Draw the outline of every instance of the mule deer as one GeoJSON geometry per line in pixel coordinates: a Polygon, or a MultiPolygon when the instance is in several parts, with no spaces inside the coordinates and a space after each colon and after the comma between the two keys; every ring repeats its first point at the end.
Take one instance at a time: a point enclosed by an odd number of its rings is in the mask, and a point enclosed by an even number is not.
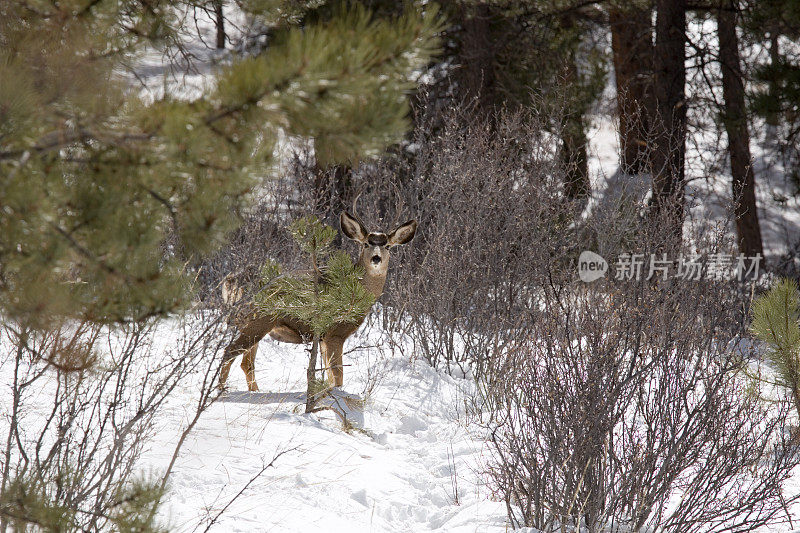
{"type": "MultiPolygon", "coordinates": [[[[254,362],[259,340],[268,334],[275,340],[292,343],[302,343],[311,338],[311,330],[307,325],[295,319],[264,313],[251,313],[245,317],[234,320],[240,335],[225,349],[219,380],[219,388],[224,389],[231,365],[238,355],[243,354],[241,366],[245,374],[249,391],[258,391],[254,373],[254,362]]],[[[345,211],[340,214],[341,230],[345,236],[359,243],[362,247],[359,262],[365,273],[361,281],[365,287],[377,300],[383,292],[388,270],[389,248],[412,241],[418,224],[415,219],[400,225],[388,234],[380,232],[369,232],[359,218],[345,211]]],[[[336,324],[321,336],[321,352],[331,383],[338,387],[343,385],[343,347],[345,340],[355,332],[365,319],[365,315],[356,321],[336,324]]],[[[235,287],[224,283],[222,292],[235,298],[241,294],[235,287]]]]}

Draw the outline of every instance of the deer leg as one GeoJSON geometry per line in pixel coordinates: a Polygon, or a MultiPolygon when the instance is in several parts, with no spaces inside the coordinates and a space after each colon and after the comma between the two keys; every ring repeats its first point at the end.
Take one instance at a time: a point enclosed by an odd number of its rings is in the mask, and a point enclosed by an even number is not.
{"type": "MultiPolygon", "coordinates": [[[[271,330],[274,325],[274,320],[270,317],[264,317],[252,321],[248,323],[242,328],[238,337],[225,348],[222,365],[220,370],[219,389],[224,389],[229,374],[230,368],[235,358],[253,348],[257,348],[258,342],[271,330]]],[[[248,376],[248,387],[252,390],[257,390],[253,370],[253,375],[248,376]]],[[[255,350],[253,350],[252,357],[254,362],[255,350]]],[[[243,370],[245,367],[243,360],[243,370]]]]}
{"type": "Polygon", "coordinates": [[[235,358],[235,354],[234,356],[227,359],[223,358],[223,362],[220,371],[218,386],[221,392],[224,390],[227,379],[229,375],[230,369],[235,358]]]}
{"type": "Polygon", "coordinates": [[[334,377],[332,373],[329,355],[329,350],[328,346],[329,340],[327,339],[322,339],[319,345],[320,354],[325,372],[327,375],[329,384],[333,384],[334,377]]]}
{"type": "Polygon", "coordinates": [[[246,376],[249,391],[257,391],[259,390],[256,382],[254,372],[255,372],[254,363],[258,347],[258,343],[256,343],[246,351],[245,351],[242,359],[241,366],[246,376]]]}
{"type": "Polygon", "coordinates": [[[325,339],[323,353],[325,354],[326,366],[328,370],[329,379],[334,386],[339,387],[343,386],[343,351],[344,339],[335,337],[325,339]]]}

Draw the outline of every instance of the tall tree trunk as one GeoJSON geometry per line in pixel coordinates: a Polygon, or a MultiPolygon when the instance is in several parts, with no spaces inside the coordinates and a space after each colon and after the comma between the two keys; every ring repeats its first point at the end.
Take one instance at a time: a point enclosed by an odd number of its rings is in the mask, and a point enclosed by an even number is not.
{"type": "Polygon", "coordinates": [[[750,139],[745,108],[745,92],[742,76],[736,29],[736,15],[738,4],[737,0],[726,1],[718,13],[718,32],[724,103],[724,123],[728,139],[728,147],[732,176],[732,190],[735,209],[737,236],[739,251],[747,256],[752,256],[764,253],[757,210],[755,191],[755,181],[749,145],[750,139]]]}
{"type": "Polygon", "coordinates": [[[656,0],[657,15],[656,24],[656,37],[654,53],[654,92],[656,104],[656,114],[653,126],[654,135],[650,161],[653,176],[652,193],[652,213],[655,219],[669,223],[668,234],[678,239],[682,236],[682,228],[684,217],[686,117],[685,85],[686,81],[685,56],[686,0],[656,0]]]}
{"type": "MultiPolygon", "coordinates": [[[[588,169],[588,159],[587,146],[588,142],[585,131],[583,114],[578,110],[566,114],[562,122],[561,138],[562,143],[559,155],[562,166],[565,172],[565,193],[568,199],[580,201],[585,207],[591,190],[588,169]]],[[[570,65],[570,70],[575,70],[574,62],[570,65]]]]}
{"type": "MultiPolygon", "coordinates": [[[[588,203],[588,199],[591,189],[588,170],[588,154],[587,149],[588,141],[586,136],[584,123],[585,113],[584,103],[578,99],[566,107],[562,122],[561,137],[562,143],[560,155],[561,163],[565,171],[565,193],[568,199],[579,201],[583,208],[588,203]]],[[[577,52],[573,49],[566,55],[563,72],[565,86],[567,90],[580,84],[579,76],[577,52]]],[[[561,26],[569,32],[574,26],[574,22],[568,15],[561,19],[561,26]]]]}
{"type": "MultiPolygon", "coordinates": [[[[771,32],[770,39],[769,52],[770,62],[773,69],[778,69],[780,62],[780,57],[779,34],[777,28],[771,32]]],[[[768,125],[775,126],[779,125],[779,114],[772,112],[767,115],[766,120],[768,125]]],[[[779,88],[774,81],[770,81],[770,90],[773,94],[777,94],[779,92],[779,88]]]]}
{"type": "Polygon", "coordinates": [[[491,32],[492,11],[490,6],[485,4],[476,4],[463,8],[461,55],[462,62],[460,79],[465,91],[465,95],[469,102],[475,104],[478,112],[491,118],[496,98],[495,53],[491,32]]]}
{"type": "MultiPolygon", "coordinates": [[[[769,110],[765,117],[766,125],[766,140],[773,142],[777,139],[778,133],[778,127],[780,124],[780,115],[773,110],[769,110]]],[[[776,27],[770,31],[769,54],[771,67],[774,69],[778,68],[780,60],[779,34],[776,27]]],[[[769,94],[774,95],[778,94],[779,89],[774,81],[770,79],[768,88],[769,94]]]]}
{"type": "Polygon", "coordinates": [[[653,107],[653,77],[652,8],[634,7],[626,9],[614,7],[609,10],[609,17],[612,39],[612,50],[616,84],[621,155],[620,166],[624,173],[635,174],[644,171],[647,157],[647,139],[653,107]]]}
{"type": "Polygon", "coordinates": [[[225,47],[226,35],[225,30],[223,8],[223,0],[214,0],[214,8],[216,23],[216,49],[224,49],[225,47]]]}
{"type": "Polygon", "coordinates": [[[565,194],[569,199],[578,200],[586,204],[591,190],[588,171],[587,139],[583,122],[583,116],[579,113],[573,113],[565,118],[561,132],[562,144],[560,155],[561,162],[565,170],[565,194]]]}

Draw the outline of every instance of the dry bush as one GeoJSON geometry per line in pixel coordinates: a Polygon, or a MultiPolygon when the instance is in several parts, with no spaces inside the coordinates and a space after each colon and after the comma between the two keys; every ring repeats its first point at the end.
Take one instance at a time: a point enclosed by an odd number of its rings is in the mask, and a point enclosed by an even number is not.
{"type": "Polygon", "coordinates": [[[435,114],[421,117],[413,142],[394,157],[359,167],[350,175],[351,189],[362,193],[358,208],[366,218],[387,229],[412,217],[420,223],[414,242],[393,255],[384,303],[384,326],[391,331],[397,331],[412,341],[411,351],[438,367],[480,370],[488,354],[509,340],[537,296],[531,291],[559,269],[553,268],[555,262],[567,270],[566,258],[579,247],[575,222],[580,210],[579,203],[566,199],[563,190],[564,173],[555,157],[557,141],[547,130],[541,119],[532,114],[506,114],[498,117],[492,127],[457,108],[444,117],[435,114]],[[430,125],[442,122],[439,130],[430,125]]]}
{"type": "Polygon", "coordinates": [[[0,452],[0,529],[71,531],[149,531],[159,529],[154,520],[176,458],[187,434],[216,396],[214,381],[219,366],[225,325],[211,315],[190,315],[157,328],[154,323],[136,323],[111,329],[87,323],[63,323],[45,331],[34,331],[4,320],[0,325],[0,378],[3,384],[0,404],[5,408],[0,426],[3,436],[0,452]],[[176,445],[168,468],[145,479],[138,463],[144,448],[156,430],[158,415],[164,412],[176,388],[192,379],[197,392],[190,410],[190,418],[176,445]]]}
{"type": "Polygon", "coordinates": [[[255,192],[259,198],[249,210],[243,214],[241,226],[229,236],[227,242],[218,253],[203,262],[199,267],[197,288],[199,298],[206,307],[219,308],[224,305],[221,295],[222,282],[228,276],[233,276],[239,286],[245,289],[245,295],[251,295],[256,288],[261,267],[269,260],[276,260],[290,267],[300,264],[301,256],[287,229],[289,222],[295,217],[309,214],[304,201],[298,197],[296,186],[292,175],[284,175],[265,184],[260,190],[255,192]]]}
{"type": "Polygon", "coordinates": [[[493,355],[481,382],[485,397],[478,417],[491,436],[493,460],[489,473],[498,496],[505,501],[514,526],[530,526],[545,531],[623,532],[632,531],[744,531],[785,518],[786,505],[799,496],[784,496],[782,487],[800,460],[800,450],[790,443],[785,428],[787,411],[763,404],[738,372],[743,359],[734,352],[744,330],[742,298],[735,283],[720,281],[600,281],[588,288],[579,281],[569,285],[543,287],[542,312],[526,324],[526,338],[493,355]]]}
{"type": "Polygon", "coordinates": [[[385,324],[412,339],[412,350],[435,365],[473,369],[486,394],[480,411],[495,444],[495,464],[490,473],[499,495],[506,500],[512,523],[552,530],[586,527],[590,531],[662,530],[667,531],[745,530],[776,520],[785,507],[782,486],[799,457],[783,436],[786,413],[763,406],[736,375],[742,358],[730,356],[731,345],[744,333],[748,288],[736,282],[686,281],[599,282],[589,286],[577,280],[576,259],[582,249],[594,250],[612,261],[622,253],[665,254],[674,262],[680,255],[734,253],[729,238],[717,231],[687,235],[685,248],[669,230],[671,208],[658,215],[648,211],[641,188],[614,191],[585,214],[563,194],[564,174],[549,125],[557,121],[537,114],[499,116],[494,129],[454,112],[437,131],[420,126],[410,155],[361,168],[351,176],[355,188],[365,188],[372,217],[400,205],[420,221],[417,240],[392,272],[385,324]]]}

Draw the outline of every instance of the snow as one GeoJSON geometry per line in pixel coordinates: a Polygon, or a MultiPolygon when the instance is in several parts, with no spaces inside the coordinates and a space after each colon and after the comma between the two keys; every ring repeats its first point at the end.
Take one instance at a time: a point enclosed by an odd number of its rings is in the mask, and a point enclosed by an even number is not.
{"type": "MultiPolygon", "coordinates": [[[[345,390],[363,400],[363,427],[346,431],[339,417],[330,411],[302,415],[307,354],[302,347],[263,340],[256,361],[256,377],[262,392],[247,393],[243,373],[234,365],[229,383],[232,392],[205,412],[183,448],[172,477],[170,491],[162,511],[163,520],[177,531],[201,529],[268,463],[275,461],[223,514],[210,531],[339,531],[412,531],[497,532],[508,530],[504,503],[493,500],[481,474],[487,450],[481,437],[473,434],[464,422],[464,402],[474,394],[474,383],[437,371],[421,360],[412,361],[377,347],[357,349],[345,355],[345,390]]],[[[168,464],[173,448],[198,393],[190,382],[173,398],[173,406],[159,425],[163,428],[144,457],[144,470],[160,471],[168,464]]],[[[380,342],[378,329],[367,329],[360,337],[350,339],[346,347],[380,342]]]]}
{"type": "MultiPolygon", "coordinates": [[[[451,376],[414,357],[411,344],[396,336],[390,344],[379,325],[369,322],[345,344],[345,387],[335,393],[340,403],[348,403],[349,419],[356,427],[346,427],[332,410],[303,414],[307,354],[304,347],[263,339],[256,360],[256,375],[261,392],[247,392],[243,373],[234,365],[229,380],[230,392],[205,411],[187,439],[176,462],[158,519],[172,531],[295,532],[322,530],[330,532],[411,532],[498,533],[510,530],[504,503],[493,498],[485,479],[491,453],[483,435],[471,425],[466,408],[477,397],[474,380],[451,376]]],[[[138,464],[141,472],[160,475],[169,463],[176,443],[194,412],[202,376],[198,373],[181,383],[155,421],[155,429],[138,464]]],[[[154,362],[162,361],[179,340],[182,329],[169,321],[154,334],[152,348],[144,355],[154,362]]],[[[25,408],[33,417],[46,415],[47,395],[30,396],[25,408]]],[[[13,359],[0,359],[0,385],[6,391],[13,375],[13,359]]],[[[800,472],[786,489],[800,490],[800,472]]],[[[127,383],[134,395],[140,384],[134,378],[127,383]]],[[[791,509],[794,517],[800,516],[800,504],[791,509]]],[[[8,391],[0,399],[0,404],[8,399],[8,391]]]]}
{"type": "MultiPolygon", "coordinates": [[[[133,70],[121,73],[138,92],[143,101],[147,103],[160,99],[167,95],[172,98],[191,100],[198,98],[214,86],[214,72],[220,65],[224,65],[229,59],[227,51],[215,49],[216,29],[213,13],[204,8],[191,5],[173,7],[174,16],[180,21],[182,31],[176,36],[181,50],[171,49],[166,51],[150,47],[136,58],[133,70]]],[[[229,43],[239,44],[246,26],[250,23],[240,10],[228,7],[225,12],[226,22],[226,35],[229,43]]]]}

